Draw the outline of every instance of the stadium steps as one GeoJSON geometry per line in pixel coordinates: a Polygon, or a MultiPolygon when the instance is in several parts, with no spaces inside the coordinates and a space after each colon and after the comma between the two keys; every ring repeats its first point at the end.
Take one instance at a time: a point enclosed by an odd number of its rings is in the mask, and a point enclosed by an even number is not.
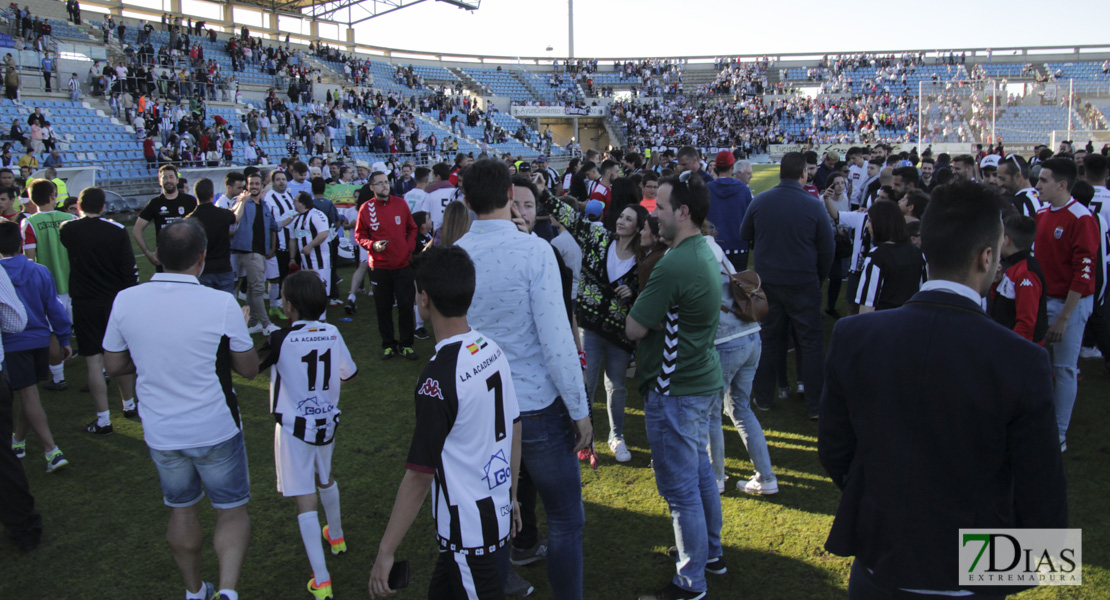
{"type": "Polygon", "coordinates": [[[480,83],[470,75],[460,68],[454,67],[447,69],[454,74],[462,81],[465,88],[481,96],[493,96],[492,92],[485,86],[480,83]]]}

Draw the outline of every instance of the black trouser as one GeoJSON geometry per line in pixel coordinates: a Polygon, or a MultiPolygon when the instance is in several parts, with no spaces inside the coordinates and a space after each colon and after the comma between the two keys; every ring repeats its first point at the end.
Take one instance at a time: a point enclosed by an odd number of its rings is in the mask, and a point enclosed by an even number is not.
{"type": "Polygon", "coordinates": [[[829,280],[827,292],[827,301],[826,308],[829,310],[835,310],[843,280],[843,267],[847,260],[844,258],[834,258],[829,274],[829,280]]]}
{"type": "Polygon", "coordinates": [[[392,311],[395,300],[399,311],[398,319],[400,347],[412,347],[414,342],[414,334],[415,318],[413,308],[415,300],[415,288],[411,266],[406,266],[400,269],[392,270],[371,268],[371,280],[374,286],[374,295],[379,331],[382,342],[382,348],[398,348],[398,342],[395,336],[392,311]]]}
{"type": "Polygon", "coordinates": [[[772,406],[781,353],[787,342],[787,322],[791,324],[796,332],[798,344],[794,351],[801,354],[803,368],[798,378],[804,383],[807,412],[816,415],[823,386],[824,374],[823,322],[821,316],[822,296],[819,282],[799,285],[776,285],[763,281],[763,288],[768,297],[769,313],[762,321],[762,350],[753,385],[753,399],[763,406],[772,406]]]}
{"type": "Polygon", "coordinates": [[[469,600],[475,598],[479,600],[501,600],[505,598],[503,588],[505,579],[510,568],[509,558],[510,548],[507,544],[492,554],[474,555],[463,555],[448,551],[441,551],[435,565],[429,587],[428,598],[448,600],[469,600]]]}
{"type": "Polygon", "coordinates": [[[726,257],[738,273],[748,269],[749,254],[748,250],[743,252],[734,252],[726,254],[726,257]]]}
{"type": "Polygon", "coordinates": [[[1095,346],[1102,352],[1104,360],[1110,363],[1110,321],[1107,320],[1107,309],[1105,305],[1095,301],[1093,310],[1086,324],[1084,340],[1083,346],[1095,346]]]}
{"type": "Polygon", "coordinates": [[[42,536],[42,518],[34,508],[34,499],[30,492],[21,460],[15,456],[10,444],[13,428],[13,398],[5,373],[0,372],[0,448],[0,523],[22,544],[35,544],[42,536]]]}
{"type": "Polygon", "coordinates": [[[275,252],[275,258],[277,262],[278,272],[279,273],[278,282],[280,284],[288,274],[291,255],[289,250],[277,249],[275,252]]]}

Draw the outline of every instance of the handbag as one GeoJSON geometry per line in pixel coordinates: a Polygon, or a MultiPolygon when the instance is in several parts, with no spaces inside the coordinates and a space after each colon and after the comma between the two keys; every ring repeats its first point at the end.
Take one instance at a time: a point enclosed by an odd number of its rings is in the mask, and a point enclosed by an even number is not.
{"type": "Polygon", "coordinates": [[[730,280],[729,287],[734,303],[733,309],[722,305],[722,312],[730,312],[742,320],[749,322],[761,321],[769,313],[769,306],[766,294],[761,287],[761,279],[755,271],[751,269],[729,275],[730,280]]]}

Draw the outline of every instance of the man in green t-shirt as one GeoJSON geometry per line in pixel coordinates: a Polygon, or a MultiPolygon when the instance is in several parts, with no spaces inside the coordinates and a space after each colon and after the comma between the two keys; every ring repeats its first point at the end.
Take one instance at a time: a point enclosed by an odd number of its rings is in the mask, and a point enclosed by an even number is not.
{"type": "MultiPolygon", "coordinates": [[[[34,179],[29,185],[31,201],[37,206],[37,212],[26,217],[21,223],[24,253],[28,258],[46,267],[53,277],[59,298],[72,318],[72,312],[69,294],[69,278],[70,266],[67,251],[60,241],[59,227],[62,223],[75,217],[67,212],[55,210],[57,193],[56,184],[46,179],[34,179]]],[[[58,391],[65,390],[64,361],[50,366],[52,381],[43,385],[45,389],[58,391]]]]}
{"type": "Polygon", "coordinates": [[[626,320],[626,332],[631,340],[640,340],[639,364],[640,391],[645,400],[645,423],[652,452],[657,488],[670,507],[677,540],[677,573],[669,585],[656,594],[641,596],[641,600],[664,598],[702,598],[707,589],[705,573],[723,574],[727,571],[720,540],[722,521],[720,498],[707,450],[711,410],[721,410],[722,376],[714,344],[722,303],[719,270],[716,258],[700,233],[709,208],[709,188],[691,172],[660,181],[656,210],[662,238],[670,240],[671,248],[654,267],[649,279],[626,320]]]}

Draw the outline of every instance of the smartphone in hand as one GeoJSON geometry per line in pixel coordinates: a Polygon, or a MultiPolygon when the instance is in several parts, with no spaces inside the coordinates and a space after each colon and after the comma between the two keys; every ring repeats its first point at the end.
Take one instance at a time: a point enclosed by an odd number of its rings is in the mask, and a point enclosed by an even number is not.
{"type": "Polygon", "coordinates": [[[387,583],[390,589],[395,590],[399,590],[408,586],[409,582],[409,560],[402,560],[394,563],[390,571],[387,583]]]}

